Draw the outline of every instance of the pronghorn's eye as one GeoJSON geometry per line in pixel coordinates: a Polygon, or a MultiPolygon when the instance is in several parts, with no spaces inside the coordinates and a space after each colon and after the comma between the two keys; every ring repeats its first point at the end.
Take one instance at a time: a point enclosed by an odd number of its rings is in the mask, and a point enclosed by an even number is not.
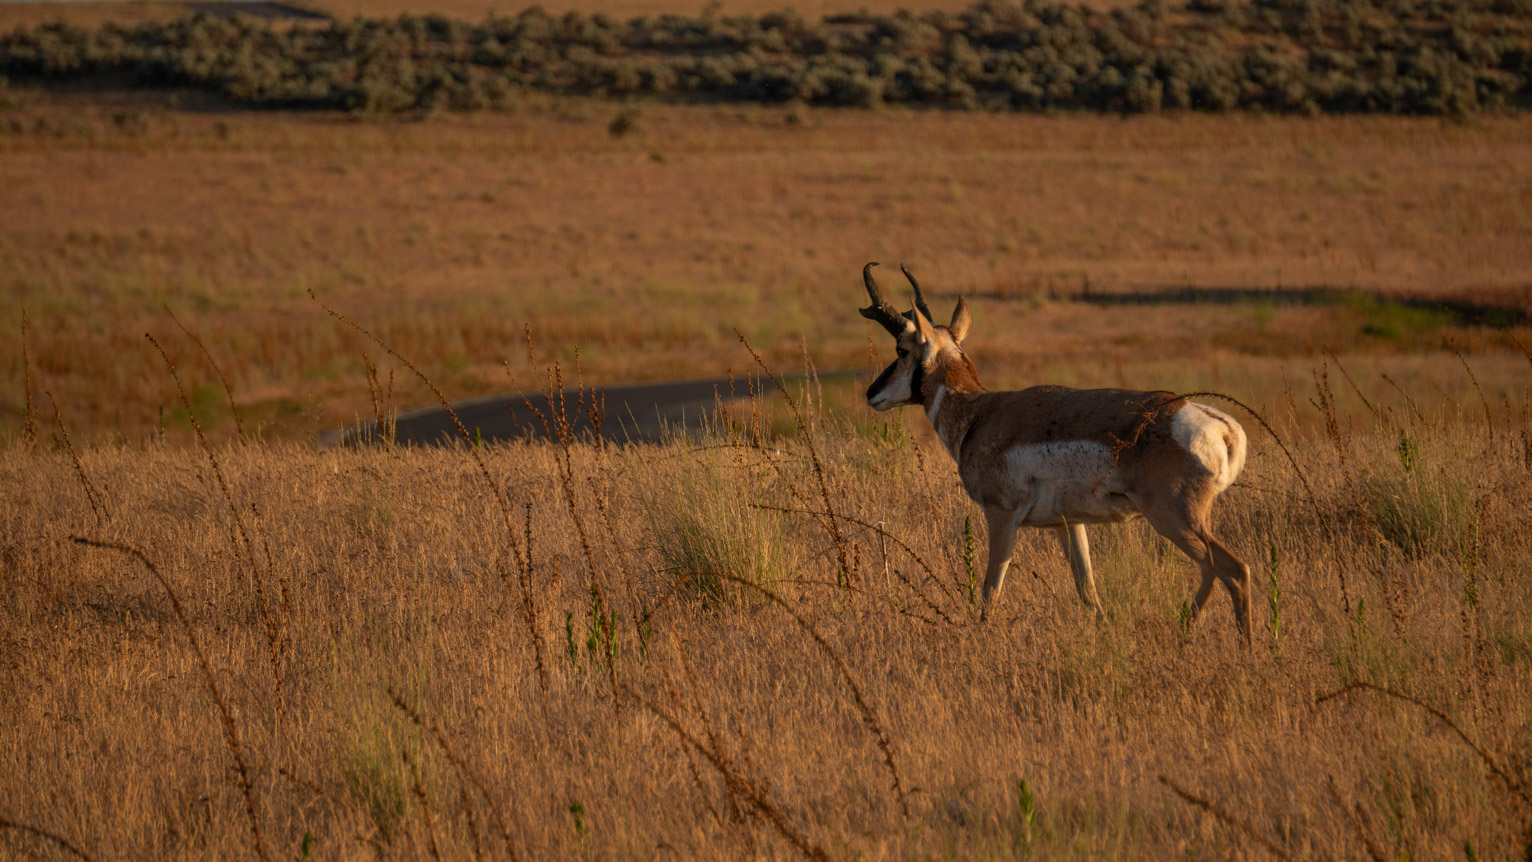
{"type": "Polygon", "coordinates": [[[903,358],[910,352],[906,349],[901,347],[896,349],[896,354],[898,358],[903,358]]]}

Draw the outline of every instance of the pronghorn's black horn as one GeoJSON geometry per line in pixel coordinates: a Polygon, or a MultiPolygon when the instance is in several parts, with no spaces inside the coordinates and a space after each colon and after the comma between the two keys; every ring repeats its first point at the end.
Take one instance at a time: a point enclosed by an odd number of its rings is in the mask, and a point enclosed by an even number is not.
{"type": "Polygon", "coordinates": [[[900,267],[901,271],[910,283],[914,291],[914,299],[915,305],[924,316],[930,321],[934,322],[935,319],[926,303],[924,299],[918,282],[905,265],[901,262],[900,267]]]}
{"type": "Polygon", "coordinates": [[[880,324],[896,338],[906,330],[906,320],[885,298],[872,276],[871,269],[879,263],[870,261],[864,266],[863,273],[864,284],[872,303],[869,307],[860,309],[861,316],[880,324]]]}

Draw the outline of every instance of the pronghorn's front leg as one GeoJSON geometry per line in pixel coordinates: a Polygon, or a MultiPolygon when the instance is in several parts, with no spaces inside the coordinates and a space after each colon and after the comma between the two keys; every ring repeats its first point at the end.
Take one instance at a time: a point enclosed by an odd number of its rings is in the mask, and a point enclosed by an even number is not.
{"type": "Polygon", "coordinates": [[[1001,587],[1011,560],[1017,534],[1024,511],[984,507],[988,533],[988,553],[986,574],[982,590],[981,621],[987,619],[989,607],[1001,587]]]}
{"type": "Polygon", "coordinates": [[[1075,523],[1056,528],[1056,534],[1060,541],[1072,572],[1080,599],[1089,608],[1094,610],[1098,619],[1104,620],[1105,616],[1094,585],[1088,540],[1084,524],[1075,523]]]}

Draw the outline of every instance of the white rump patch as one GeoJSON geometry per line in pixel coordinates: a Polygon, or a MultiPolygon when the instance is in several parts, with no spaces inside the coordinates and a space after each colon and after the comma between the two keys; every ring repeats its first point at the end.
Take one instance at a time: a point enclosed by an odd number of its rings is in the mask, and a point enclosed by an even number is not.
{"type": "Polygon", "coordinates": [[[1240,425],[1231,417],[1223,412],[1199,403],[1190,402],[1177,412],[1172,421],[1172,435],[1213,477],[1216,489],[1220,493],[1232,485],[1243,468],[1246,452],[1246,436],[1240,425]]]}

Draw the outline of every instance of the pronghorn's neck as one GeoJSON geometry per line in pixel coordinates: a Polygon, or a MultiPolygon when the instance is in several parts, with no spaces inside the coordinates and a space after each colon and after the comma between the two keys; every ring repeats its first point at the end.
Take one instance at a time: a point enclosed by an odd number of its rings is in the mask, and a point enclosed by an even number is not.
{"type": "Polygon", "coordinates": [[[935,394],[926,408],[926,412],[928,419],[934,426],[936,425],[942,403],[947,390],[945,383],[939,385],[935,394]]]}
{"type": "Polygon", "coordinates": [[[927,417],[943,444],[956,461],[959,457],[959,449],[971,419],[970,412],[964,406],[969,400],[965,396],[984,391],[971,362],[963,355],[959,354],[962,363],[946,363],[930,376],[921,393],[922,401],[927,417]]]}

